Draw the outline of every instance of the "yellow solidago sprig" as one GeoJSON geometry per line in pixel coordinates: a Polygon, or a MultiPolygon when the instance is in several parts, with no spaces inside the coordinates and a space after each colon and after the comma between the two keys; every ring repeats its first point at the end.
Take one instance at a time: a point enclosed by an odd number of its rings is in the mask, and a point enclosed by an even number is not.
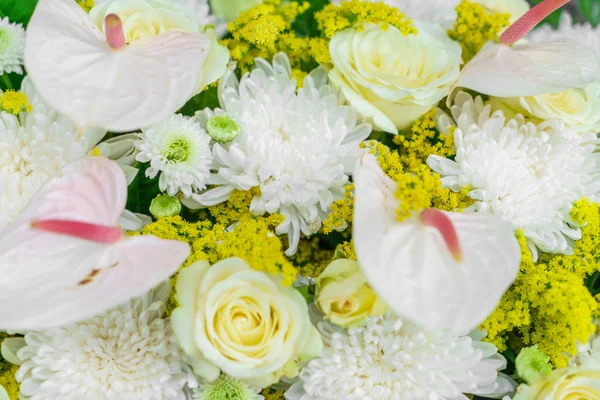
{"type": "Polygon", "coordinates": [[[324,9],[314,14],[320,30],[325,36],[330,38],[337,32],[347,28],[356,27],[360,29],[360,25],[368,23],[380,25],[383,30],[387,30],[388,26],[394,26],[405,35],[413,34],[417,33],[417,29],[413,26],[412,21],[405,16],[399,9],[381,2],[372,3],[359,0],[342,1],[339,5],[332,4],[326,5],[324,9]]]}
{"type": "Polygon", "coordinates": [[[453,28],[448,31],[448,36],[460,43],[463,51],[462,56],[463,62],[466,63],[473,58],[486,42],[491,41],[498,41],[500,34],[509,24],[510,14],[496,13],[489,12],[481,5],[467,0],[463,0],[456,8],[457,14],[456,22],[453,28]]]}
{"type": "Polygon", "coordinates": [[[326,248],[317,236],[314,236],[310,238],[302,238],[299,243],[297,251],[291,259],[296,266],[300,275],[302,276],[315,278],[319,276],[320,274],[334,258],[334,250],[326,248]]]}
{"type": "Polygon", "coordinates": [[[15,115],[25,111],[29,112],[32,111],[32,105],[30,104],[26,94],[12,90],[8,90],[0,95],[0,106],[1,110],[15,115]]]}
{"type": "Polygon", "coordinates": [[[85,12],[89,12],[94,6],[94,0],[76,0],[76,3],[80,5],[84,10],[85,12]]]}
{"type": "Polygon", "coordinates": [[[583,199],[575,203],[570,217],[575,221],[588,223],[582,228],[582,239],[575,242],[573,255],[544,255],[538,262],[534,263],[523,233],[518,234],[522,252],[520,273],[513,285],[504,296],[496,309],[481,326],[488,331],[487,340],[493,343],[502,351],[506,349],[509,341],[521,342],[525,345],[538,345],[540,351],[549,356],[553,365],[557,368],[566,366],[571,356],[577,353],[577,342],[585,343],[596,329],[592,319],[599,317],[600,307],[599,298],[594,298],[585,285],[585,278],[600,268],[596,260],[600,259],[600,250],[597,245],[600,238],[600,204],[583,199]]]}
{"type": "Polygon", "coordinates": [[[310,5],[308,2],[283,2],[279,0],[265,0],[264,2],[240,14],[238,18],[228,25],[232,38],[225,39],[221,42],[228,47],[232,57],[237,63],[242,74],[249,71],[254,63],[255,58],[259,57],[269,60],[278,52],[285,52],[288,56],[297,77],[301,75],[300,71],[308,72],[317,66],[311,53],[310,39],[297,36],[293,30],[291,24],[297,17],[307,11],[310,5]]]}

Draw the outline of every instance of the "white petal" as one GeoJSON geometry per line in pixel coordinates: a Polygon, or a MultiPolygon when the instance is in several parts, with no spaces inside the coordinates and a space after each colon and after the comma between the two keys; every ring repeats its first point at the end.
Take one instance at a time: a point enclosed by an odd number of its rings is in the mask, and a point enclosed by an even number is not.
{"type": "Polygon", "coordinates": [[[456,230],[463,256],[462,262],[458,262],[449,251],[439,231],[420,222],[420,218],[414,217],[400,223],[396,220],[395,211],[398,204],[394,196],[395,183],[385,176],[372,155],[365,155],[355,168],[355,208],[353,237],[358,259],[369,282],[386,302],[401,315],[431,330],[447,329],[460,334],[466,333],[483,321],[493,310],[506,290],[514,280],[518,271],[520,259],[520,250],[512,229],[497,217],[483,213],[446,213],[456,230]]]}
{"type": "Polygon", "coordinates": [[[75,237],[34,229],[31,221],[43,219],[57,219],[109,226],[115,226],[126,202],[126,186],[124,174],[118,164],[101,157],[87,157],[67,165],[36,194],[27,208],[11,225],[0,233],[0,330],[33,330],[49,328],[87,318],[143,293],[173,274],[190,253],[187,243],[163,240],[151,236],[127,237],[114,244],[102,244],[75,237]]]}
{"type": "Polygon", "coordinates": [[[589,83],[598,81],[600,77],[600,63],[593,50],[571,39],[562,38],[539,44],[524,44],[511,47],[499,44],[489,43],[464,67],[456,87],[463,87],[485,94],[500,97],[532,96],[545,93],[557,92],[573,88],[580,88],[589,83]]]}
{"type": "Polygon", "coordinates": [[[38,4],[28,26],[25,53],[25,62],[28,73],[42,96],[54,107],[74,120],[81,128],[100,127],[116,132],[129,131],[154,123],[172,114],[183,105],[193,94],[210,48],[210,38],[206,34],[194,33],[169,32],[135,41],[119,50],[114,50],[109,47],[103,34],[95,25],[88,14],[72,0],[42,0],[38,4]]]}

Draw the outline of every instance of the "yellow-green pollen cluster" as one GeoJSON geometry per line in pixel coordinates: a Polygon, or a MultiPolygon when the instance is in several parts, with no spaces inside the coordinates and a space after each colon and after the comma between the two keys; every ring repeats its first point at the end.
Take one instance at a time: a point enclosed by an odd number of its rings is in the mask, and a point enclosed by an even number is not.
{"type": "Polygon", "coordinates": [[[537,345],[536,345],[522,349],[516,359],[515,363],[518,375],[524,380],[530,384],[541,377],[549,375],[552,371],[552,367],[550,363],[550,358],[545,354],[539,350],[537,345]]]}
{"type": "Polygon", "coordinates": [[[163,151],[162,155],[169,161],[178,162],[183,162],[187,160],[191,152],[191,147],[188,141],[184,138],[177,138],[172,140],[168,145],[163,151]]]}
{"type": "Polygon", "coordinates": [[[5,27],[0,27],[0,52],[3,52],[7,50],[13,40],[13,34],[11,30],[9,28],[5,27]]]}
{"type": "Polygon", "coordinates": [[[246,384],[238,380],[222,374],[214,381],[209,383],[205,383],[203,389],[201,396],[197,399],[202,400],[249,400],[253,398],[253,393],[246,384]]]}
{"type": "Polygon", "coordinates": [[[209,118],[206,128],[209,135],[215,142],[220,143],[226,143],[230,142],[238,136],[241,130],[238,124],[232,118],[227,115],[216,115],[209,118]]]}

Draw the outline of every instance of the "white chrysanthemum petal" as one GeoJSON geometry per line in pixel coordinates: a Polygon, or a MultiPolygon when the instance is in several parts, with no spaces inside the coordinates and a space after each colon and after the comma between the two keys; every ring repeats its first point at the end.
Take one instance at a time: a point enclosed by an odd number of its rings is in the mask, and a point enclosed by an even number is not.
{"type": "Polygon", "coordinates": [[[476,393],[482,395],[490,393],[503,394],[512,391],[512,386],[508,380],[497,373],[507,365],[505,359],[498,354],[494,346],[480,342],[477,336],[459,336],[443,332],[427,332],[398,317],[389,314],[384,317],[371,317],[361,328],[342,330],[332,327],[326,322],[319,323],[319,329],[326,339],[326,345],[319,358],[310,361],[300,374],[300,381],[294,384],[285,394],[287,400],[304,400],[427,399],[464,399],[463,393],[476,393]]]}
{"type": "Polygon", "coordinates": [[[214,164],[210,182],[219,186],[202,194],[192,195],[192,199],[205,207],[226,200],[234,189],[243,190],[259,187],[261,193],[252,201],[251,210],[256,214],[279,213],[285,216],[285,220],[277,229],[278,234],[288,234],[290,245],[287,255],[294,253],[301,234],[310,235],[316,233],[334,201],[342,198],[355,161],[360,152],[359,143],[369,135],[371,128],[366,124],[357,124],[357,114],[348,107],[341,105],[341,101],[326,84],[325,74],[318,69],[305,78],[303,87],[299,91],[291,73],[290,62],[284,53],[274,56],[273,65],[261,59],[256,59],[256,68],[239,82],[231,71],[221,80],[220,99],[224,110],[206,110],[196,115],[204,126],[212,115],[227,114],[237,122],[241,128],[239,135],[229,143],[213,145],[214,164]]]}
{"type": "MultiPolygon", "coordinates": [[[[537,248],[545,252],[568,254],[572,252],[573,242],[581,237],[580,228],[570,220],[570,211],[573,203],[585,196],[594,201],[600,192],[600,156],[597,152],[598,140],[594,133],[580,133],[565,127],[561,121],[547,121],[540,124],[526,123],[520,114],[508,121],[500,110],[493,113],[490,105],[484,105],[480,98],[473,99],[467,93],[459,93],[451,110],[457,128],[455,132],[456,156],[454,161],[437,156],[429,156],[428,165],[442,176],[443,185],[457,192],[468,185],[471,189],[470,195],[476,201],[474,209],[493,213],[512,225],[514,229],[522,230],[535,254],[537,248]]],[[[448,117],[438,116],[438,125],[441,130],[447,130],[448,117]]]]}
{"type": "Polygon", "coordinates": [[[211,139],[195,118],[189,118],[182,115],[175,115],[143,129],[140,135],[140,140],[136,141],[135,145],[139,152],[136,156],[137,161],[150,162],[150,167],[145,171],[148,177],[153,178],[160,172],[159,186],[162,191],[166,191],[170,196],[174,196],[180,191],[187,197],[196,192],[206,188],[206,182],[210,175],[210,166],[213,160],[209,144],[211,139]]]}
{"type": "Polygon", "coordinates": [[[85,321],[50,330],[26,333],[25,344],[17,353],[22,363],[16,375],[17,380],[21,383],[21,393],[25,399],[35,400],[50,399],[73,400],[112,399],[144,400],[185,399],[183,388],[186,383],[193,384],[194,380],[189,373],[182,353],[173,335],[171,325],[164,315],[169,294],[169,283],[164,283],[148,293],[85,321]]]}
{"type": "Polygon", "coordinates": [[[0,75],[7,73],[15,73],[22,74],[23,70],[22,66],[23,62],[25,43],[25,31],[21,24],[10,23],[8,16],[0,20],[0,75]]]}
{"type": "Polygon", "coordinates": [[[32,105],[32,111],[15,116],[4,112],[0,112],[0,229],[12,222],[41,186],[67,164],[86,155],[105,134],[103,130],[89,130],[83,135],[78,134],[76,126],[71,120],[61,115],[43,101],[27,77],[23,82],[22,89],[32,105]]]}

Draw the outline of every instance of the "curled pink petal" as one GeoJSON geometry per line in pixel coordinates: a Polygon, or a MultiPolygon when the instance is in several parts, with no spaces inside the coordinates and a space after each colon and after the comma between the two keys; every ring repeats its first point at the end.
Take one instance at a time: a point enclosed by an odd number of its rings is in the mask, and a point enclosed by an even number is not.
{"type": "Polygon", "coordinates": [[[438,230],[446,244],[447,247],[457,262],[462,262],[463,256],[456,230],[452,222],[446,214],[436,209],[426,209],[421,213],[420,218],[421,221],[424,225],[432,227],[438,230]]]}
{"type": "Polygon", "coordinates": [[[126,43],[122,23],[119,17],[115,14],[110,14],[105,17],[105,30],[107,41],[109,45],[112,49],[118,50],[125,46],[126,43]]]}
{"type": "Polygon", "coordinates": [[[80,222],[61,220],[39,220],[31,223],[33,228],[59,234],[66,235],[102,244],[110,244],[118,242],[122,237],[122,232],[118,227],[112,226],[106,226],[80,222]]]}
{"type": "Polygon", "coordinates": [[[570,1],[571,0],[544,0],[526,13],[507,29],[500,37],[500,43],[508,45],[512,45],[518,41],[534,28],[545,18],[553,12],[570,1]]]}

